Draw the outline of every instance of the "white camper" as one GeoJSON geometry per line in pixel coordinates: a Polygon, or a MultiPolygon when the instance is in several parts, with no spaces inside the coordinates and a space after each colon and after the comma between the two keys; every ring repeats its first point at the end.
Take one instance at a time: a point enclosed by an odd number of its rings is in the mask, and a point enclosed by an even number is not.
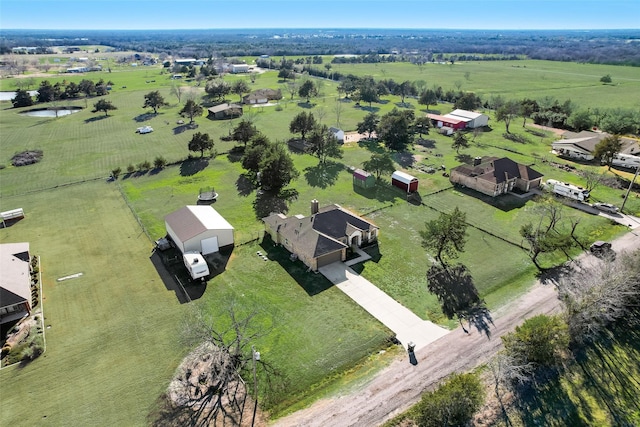
{"type": "Polygon", "coordinates": [[[640,167],[640,157],[638,156],[618,153],[613,156],[612,165],[614,166],[631,169],[636,169],[640,167]]]}
{"type": "Polygon", "coordinates": [[[583,202],[587,201],[589,198],[589,191],[584,188],[568,183],[561,182],[553,179],[548,179],[546,182],[546,187],[555,194],[575,200],[583,202]]]}
{"type": "Polygon", "coordinates": [[[203,279],[210,274],[207,263],[204,258],[200,253],[194,252],[188,252],[183,255],[183,259],[185,266],[191,275],[192,279],[203,279]]]}

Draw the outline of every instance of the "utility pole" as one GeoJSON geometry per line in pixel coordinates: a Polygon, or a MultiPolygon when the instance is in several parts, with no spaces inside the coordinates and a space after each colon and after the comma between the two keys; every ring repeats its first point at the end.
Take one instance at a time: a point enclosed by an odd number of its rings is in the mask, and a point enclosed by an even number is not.
{"type": "Polygon", "coordinates": [[[631,182],[627,191],[625,195],[624,200],[620,209],[621,214],[622,213],[627,200],[631,190],[640,171],[640,166],[636,168],[636,171],[634,177],[631,182]]]}
{"type": "Polygon", "coordinates": [[[260,352],[255,351],[255,347],[252,345],[252,357],[253,369],[254,391],[254,400],[255,398],[254,408],[251,426],[254,426],[257,409],[258,401],[257,381],[256,368],[256,361],[260,361],[260,352]]]}

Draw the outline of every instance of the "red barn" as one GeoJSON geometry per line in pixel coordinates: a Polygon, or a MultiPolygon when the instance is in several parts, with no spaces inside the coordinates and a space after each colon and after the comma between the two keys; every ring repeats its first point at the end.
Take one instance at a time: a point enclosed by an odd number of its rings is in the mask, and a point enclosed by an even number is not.
{"type": "Polygon", "coordinates": [[[430,113],[426,115],[434,124],[438,128],[447,127],[451,128],[455,130],[464,129],[467,125],[469,119],[465,119],[460,117],[456,117],[444,116],[430,113]]]}
{"type": "Polygon", "coordinates": [[[408,193],[415,192],[418,190],[418,179],[408,174],[401,171],[395,171],[392,175],[392,185],[397,187],[408,193]]]}

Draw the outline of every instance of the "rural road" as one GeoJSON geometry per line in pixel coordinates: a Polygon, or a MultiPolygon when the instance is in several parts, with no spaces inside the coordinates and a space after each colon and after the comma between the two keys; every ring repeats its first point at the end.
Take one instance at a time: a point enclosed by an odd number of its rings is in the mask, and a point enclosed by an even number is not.
{"type": "MultiPolygon", "coordinates": [[[[539,282],[532,289],[506,306],[492,313],[494,325],[491,327],[491,338],[472,329],[467,335],[460,327],[414,353],[418,362],[415,366],[409,363],[408,355],[404,355],[376,375],[367,383],[357,390],[351,390],[345,394],[317,401],[309,407],[274,421],[270,425],[280,427],[300,427],[329,426],[338,427],[379,425],[405,410],[418,401],[423,391],[432,388],[443,378],[454,372],[464,372],[484,363],[502,347],[500,336],[509,332],[526,319],[534,315],[554,313],[560,311],[560,303],[553,285],[545,285],[539,282]]],[[[628,233],[612,242],[615,251],[640,249],[640,229],[628,233]]],[[[579,259],[592,256],[584,253],[579,259]]]]}

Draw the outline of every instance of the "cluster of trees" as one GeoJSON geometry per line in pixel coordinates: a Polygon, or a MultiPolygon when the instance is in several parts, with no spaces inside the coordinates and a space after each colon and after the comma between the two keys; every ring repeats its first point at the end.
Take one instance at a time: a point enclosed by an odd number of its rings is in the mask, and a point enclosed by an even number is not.
{"type": "Polygon", "coordinates": [[[227,95],[232,93],[239,96],[241,102],[243,95],[251,91],[249,85],[245,79],[240,79],[236,80],[232,83],[230,83],[221,78],[208,79],[205,87],[205,91],[214,102],[218,103],[223,101],[227,95]]]}
{"type": "Polygon", "coordinates": [[[242,167],[247,170],[246,176],[253,182],[263,190],[277,194],[292,181],[298,178],[299,174],[288,151],[286,144],[281,142],[273,142],[261,133],[257,133],[250,141],[245,150],[242,159],[242,167]]]}
{"type": "Polygon", "coordinates": [[[510,123],[518,117],[523,119],[522,123],[524,128],[527,119],[532,119],[536,124],[576,131],[588,130],[592,128],[597,127],[611,134],[640,133],[640,115],[636,110],[622,108],[608,109],[595,108],[589,109],[581,109],[569,100],[561,102],[552,97],[547,97],[537,100],[526,98],[519,100],[506,100],[499,96],[494,96],[487,100],[483,105],[496,111],[496,120],[504,122],[508,133],[510,123]]]}
{"type": "Polygon", "coordinates": [[[332,132],[330,132],[327,126],[322,124],[314,117],[313,113],[308,113],[303,111],[295,116],[292,120],[289,128],[291,133],[300,134],[302,139],[305,143],[306,151],[319,159],[320,163],[325,163],[328,158],[342,158],[343,151],[339,141],[332,132]]]}
{"type": "MultiPolygon", "coordinates": [[[[82,96],[86,97],[101,96],[107,95],[109,87],[113,85],[113,82],[101,79],[96,82],[87,79],[83,79],[79,83],[63,81],[52,84],[47,80],[43,80],[37,89],[38,92],[36,96],[35,102],[42,103],[68,99],[77,99],[82,96]]],[[[34,105],[34,99],[25,89],[18,89],[15,96],[12,100],[12,105],[16,108],[34,105]]]]}
{"type": "Polygon", "coordinates": [[[407,148],[411,144],[416,133],[422,134],[427,133],[430,126],[429,120],[421,117],[416,120],[413,110],[403,110],[396,108],[381,117],[374,113],[370,113],[365,116],[361,122],[357,123],[357,132],[368,135],[369,140],[375,134],[390,151],[401,151],[407,148]]]}

